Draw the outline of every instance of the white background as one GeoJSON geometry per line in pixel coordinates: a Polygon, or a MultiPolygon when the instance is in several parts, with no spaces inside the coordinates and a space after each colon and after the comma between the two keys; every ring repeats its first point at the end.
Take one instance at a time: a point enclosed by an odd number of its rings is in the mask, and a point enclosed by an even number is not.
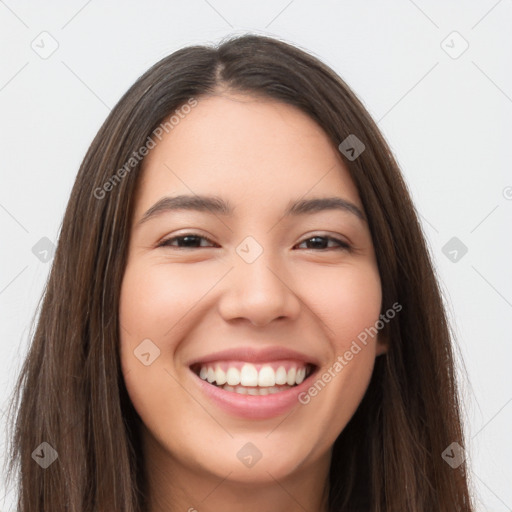
{"type": "MultiPolygon", "coordinates": [[[[389,2],[266,0],[239,2],[232,0],[155,1],[150,4],[131,1],[58,1],[48,2],[0,0],[0,230],[0,332],[2,435],[5,430],[5,405],[27,349],[30,324],[51,264],[39,261],[31,249],[44,236],[55,242],[76,173],[90,142],[110,110],[135,80],[155,62],[183,46],[216,42],[228,34],[251,32],[273,35],[304,48],[334,68],[363,101],[387,139],[401,167],[422,220],[439,275],[469,380],[463,382],[468,455],[479,511],[512,511],[512,335],[512,171],[512,75],[511,0],[452,1],[400,0],[389,2]],[[468,252],[454,263],[441,250],[454,235],[468,247],[468,252]],[[31,47],[50,50],[52,37],[58,44],[57,50],[45,60],[31,47]],[[470,47],[456,59],[465,42],[452,31],[457,31],[470,47]]],[[[11,510],[14,498],[8,489],[0,489],[0,511],[11,510]]],[[[2,439],[2,458],[6,442],[2,439]]]]}

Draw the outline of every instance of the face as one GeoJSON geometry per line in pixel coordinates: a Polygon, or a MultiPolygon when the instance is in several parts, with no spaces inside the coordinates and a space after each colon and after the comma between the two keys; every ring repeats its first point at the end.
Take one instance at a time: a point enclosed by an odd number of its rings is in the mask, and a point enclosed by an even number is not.
{"type": "Polygon", "coordinates": [[[171,472],[213,476],[246,483],[268,480],[269,472],[278,480],[319,465],[328,466],[333,443],[356,410],[368,386],[376,357],[386,349],[379,336],[360,336],[380,319],[381,287],[372,241],[358,192],[335,146],[314,120],[287,104],[240,95],[220,95],[202,98],[148,154],[138,186],[126,268],[122,285],[120,305],[120,354],[125,382],[130,398],[143,423],[144,446],[171,472]],[[201,208],[200,196],[215,197],[215,201],[201,208]],[[189,195],[179,203],[168,199],[189,195]],[[334,197],[332,202],[310,201],[334,197]]]}

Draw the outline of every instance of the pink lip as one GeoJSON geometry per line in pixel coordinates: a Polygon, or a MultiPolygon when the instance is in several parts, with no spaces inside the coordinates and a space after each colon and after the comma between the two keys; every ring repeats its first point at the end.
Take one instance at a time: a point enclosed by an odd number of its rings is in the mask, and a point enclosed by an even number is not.
{"type": "Polygon", "coordinates": [[[203,364],[222,360],[227,361],[231,360],[236,361],[244,361],[252,363],[261,363],[280,360],[295,360],[319,366],[319,362],[314,357],[295,351],[282,347],[271,347],[255,349],[250,347],[236,347],[238,348],[229,349],[213,353],[190,361],[187,366],[199,364],[203,364]]]}
{"type": "Polygon", "coordinates": [[[238,347],[217,352],[189,361],[188,365],[195,380],[202,391],[209,398],[219,407],[230,414],[247,419],[262,419],[271,418],[283,414],[293,407],[300,405],[298,395],[310,386],[310,377],[315,374],[320,364],[316,358],[299,352],[282,347],[269,347],[256,349],[251,347],[238,347]],[[191,368],[203,364],[220,361],[243,361],[251,363],[262,363],[280,360],[293,360],[314,365],[315,369],[302,383],[284,391],[278,393],[266,395],[244,395],[234,392],[224,390],[201,379],[191,368]]]}
{"type": "Polygon", "coordinates": [[[298,395],[306,390],[310,385],[310,376],[317,374],[315,369],[302,383],[284,391],[278,393],[266,395],[244,395],[230,391],[226,391],[221,388],[207,382],[203,380],[193,372],[194,380],[199,383],[200,388],[215,404],[228,413],[242,418],[251,419],[266,419],[278,416],[285,413],[294,406],[300,406],[298,395]]]}

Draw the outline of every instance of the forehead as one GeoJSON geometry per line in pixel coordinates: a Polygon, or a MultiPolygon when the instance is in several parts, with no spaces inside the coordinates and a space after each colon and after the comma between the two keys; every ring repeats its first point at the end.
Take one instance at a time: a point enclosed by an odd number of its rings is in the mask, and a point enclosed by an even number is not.
{"type": "Polygon", "coordinates": [[[278,101],[243,95],[223,95],[199,98],[196,106],[182,116],[169,132],[164,134],[162,138],[144,159],[137,195],[138,209],[147,208],[162,196],[181,193],[194,194],[216,194],[229,198],[239,211],[249,204],[269,207],[274,201],[278,204],[303,197],[338,194],[361,206],[356,188],[336,147],[323,130],[315,121],[295,107],[278,101]]]}

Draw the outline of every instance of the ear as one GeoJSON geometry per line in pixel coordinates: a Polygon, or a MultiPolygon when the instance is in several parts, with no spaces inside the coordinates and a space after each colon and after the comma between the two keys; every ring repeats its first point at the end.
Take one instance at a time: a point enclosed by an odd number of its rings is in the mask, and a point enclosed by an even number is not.
{"type": "Polygon", "coordinates": [[[377,339],[376,346],[376,356],[379,356],[388,352],[389,348],[389,338],[388,329],[384,329],[383,331],[379,332],[377,339]]]}

